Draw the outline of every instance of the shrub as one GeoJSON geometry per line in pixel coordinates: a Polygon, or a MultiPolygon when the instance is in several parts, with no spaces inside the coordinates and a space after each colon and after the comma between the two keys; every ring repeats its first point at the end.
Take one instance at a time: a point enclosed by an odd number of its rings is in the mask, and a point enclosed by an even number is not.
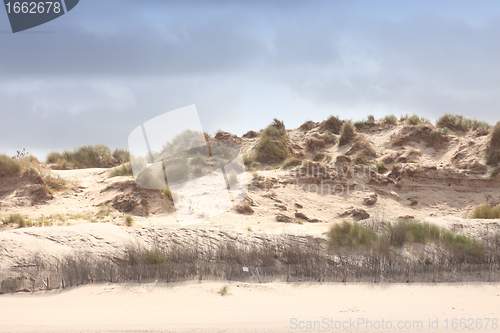
{"type": "Polygon", "coordinates": [[[367,122],[370,123],[374,123],[375,121],[375,119],[373,115],[369,115],[367,118],[367,122]]]}
{"type": "Polygon", "coordinates": [[[389,116],[385,116],[382,120],[384,124],[388,124],[395,125],[397,124],[397,117],[394,115],[387,115],[389,116]]]}
{"type": "Polygon", "coordinates": [[[500,167],[497,167],[493,169],[491,173],[492,178],[493,177],[497,176],[500,170],[500,167]]]}
{"type": "Polygon", "coordinates": [[[351,223],[344,220],[341,224],[337,224],[332,227],[327,233],[327,238],[331,246],[347,246],[351,247],[360,245],[369,246],[373,244],[377,239],[378,237],[376,233],[369,229],[360,225],[360,224],[355,222],[351,223]]]}
{"type": "Polygon", "coordinates": [[[341,136],[339,140],[339,146],[342,146],[349,143],[354,139],[355,135],[354,126],[349,120],[342,125],[341,136]]]}
{"type": "Polygon", "coordinates": [[[386,169],[385,163],[384,162],[380,162],[375,165],[377,170],[380,172],[381,172],[386,169]]]}
{"type": "Polygon", "coordinates": [[[331,115],[328,119],[323,122],[321,126],[323,130],[327,130],[335,134],[340,134],[340,133],[343,123],[338,117],[331,115]]]}
{"type": "Polygon", "coordinates": [[[489,135],[490,135],[488,144],[486,150],[486,160],[488,165],[493,165],[497,164],[500,160],[500,121],[496,123],[496,124],[491,130],[489,135]]]}
{"type": "Polygon", "coordinates": [[[109,177],[111,178],[121,176],[132,176],[134,175],[132,165],[129,163],[128,163],[116,168],[112,169],[110,172],[109,177]]]}

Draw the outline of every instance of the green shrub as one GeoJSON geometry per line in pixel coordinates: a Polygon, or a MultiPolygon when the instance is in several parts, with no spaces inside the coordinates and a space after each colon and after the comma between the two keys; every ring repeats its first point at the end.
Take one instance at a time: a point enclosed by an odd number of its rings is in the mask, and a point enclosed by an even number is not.
{"type": "Polygon", "coordinates": [[[369,229],[360,225],[360,224],[355,222],[353,223],[345,221],[344,220],[341,224],[337,224],[331,227],[331,228],[327,233],[327,238],[331,246],[347,246],[351,247],[360,245],[369,246],[373,244],[377,239],[378,237],[376,233],[369,229]]]}
{"type": "Polygon", "coordinates": [[[109,177],[111,178],[121,176],[132,176],[134,175],[132,165],[129,163],[128,163],[116,168],[112,169],[110,172],[109,177]]]}
{"type": "Polygon", "coordinates": [[[321,126],[323,130],[327,130],[335,134],[340,134],[341,129],[344,122],[337,117],[332,115],[328,119],[323,122],[321,126]]]}
{"type": "Polygon", "coordinates": [[[173,199],[171,190],[168,188],[162,191],[163,196],[167,199],[171,200],[173,199]]]}
{"type": "Polygon", "coordinates": [[[384,162],[380,162],[375,165],[377,170],[377,171],[382,172],[386,169],[385,163],[384,162]]]}
{"type": "Polygon", "coordinates": [[[493,169],[491,173],[492,178],[493,177],[497,176],[500,170],[500,167],[497,167],[493,169]]]}
{"type": "Polygon", "coordinates": [[[500,160],[500,121],[496,123],[496,124],[491,130],[489,135],[490,135],[488,144],[486,150],[486,160],[488,165],[493,165],[497,164],[500,160]]]}
{"type": "Polygon", "coordinates": [[[382,120],[384,124],[388,124],[395,125],[397,124],[397,117],[394,115],[387,115],[389,116],[385,116],[382,120]]]}
{"type": "Polygon", "coordinates": [[[339,140],[339,146],[341,146],[345,145],[349,143],[353,140],[356,135],[355,133],[353,124],[349,121],[347,121],[342,125],[341,136],[339,140]]]}

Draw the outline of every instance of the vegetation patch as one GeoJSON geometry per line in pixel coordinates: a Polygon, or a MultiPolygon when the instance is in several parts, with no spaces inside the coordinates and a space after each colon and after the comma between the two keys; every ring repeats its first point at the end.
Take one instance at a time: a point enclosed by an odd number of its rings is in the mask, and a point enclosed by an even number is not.
{"type": "Polygon", "coordinates": [[[453,131],[458,131],[467,132],[472,130],[477,131],[479,135],[487,135],[491,129],[491,125],[486,122],[482,121],[472,118],[467,118],[462,115],[458,114],[452,114],[446,113],[437,120],[436,125],[437,128],[447,128],[453,131]]]}
{"type": "Polygon", "coordinates": [[[500,121],[496,123],[496,124],[491,130],[489,135],[489,141],[486,150],[486,160],[488,165],[497,165],[500,160],[500,121]]]}
{"type": "Polygon", "coordinates": [[[339,141],[339,146],[342,146],[347,144],[351,142],[354,138],[356,136],[353,124],[349,120],[342,125],[341,134],[339,141]]]}
{"type": "Polygon", "coordinates": [[[55,152],[51,152],[47,157],[46,162],[52,164],[54,169],[58,169],[62,170],[73,169],[98,168],[109,168],[130,162],[129,153],[122,149],[117,149],[113,152],[107,147],[103,145],[92,146],[88,145],[77,148],[73,151],[64,151],[63,153],[55,152]]]}
{"type": "Polygon", "coordinates": [[[398,121],[396,116],[394,115],[388,115],[383,118],[382,121],[385,124],[396,125],[398,121]]]}
{"type": "Polygon", "coordinates": [[[478,205],[474,207],[473,211],[472,218],[479,219],[496,219],[500,218],[500,205],[493,207],[491,205],[487,204],[481,204],[483,205],[478,205]]]}
{"type": "Polygon", "coordinates": [[[324,131],[329,131],[332,133],[336,134],[340,134],[340,132],[342,128],[344,122],[337,117],[332,115],[326,120],[321,124],[321,129],[324,131]]]}
{"type": "Polygon", "coordinates": [[[109,176],[111,178],[121,176],[132,176],[134,175],[132,165],[129,163],[127,163],[119,167],[115,168],[110,171],[109,176]]]}
{"type": "Polygon", "coordinates": [[[280,162],[288,157],[287,135],[284,123],[275,118],[273,122],[262,131],[259,141],[255,149],[254,154],[255,160],[263,163],[280,162]]]}

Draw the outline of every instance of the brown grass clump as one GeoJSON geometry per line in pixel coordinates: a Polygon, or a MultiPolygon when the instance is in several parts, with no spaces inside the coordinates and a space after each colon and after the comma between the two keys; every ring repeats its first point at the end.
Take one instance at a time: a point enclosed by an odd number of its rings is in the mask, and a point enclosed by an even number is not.
{"type": "Polygon", "coordinates": [[[350,148],[346,153],[346,155],[351,155],[355,153],[360,152],[364,153],[367,157],[373,158],[377,157],[376,151],[373,148],[369,141],[362,135],[358,135],[354,140],[353,144],[350,148]]]}
{"type": "Polygon", "coordinates": [[[98,145],[94,146],[82,146],[72,151],[64,151],[63,153],[55,152],[51,152],[47,157],[46,162],[52,164],[55,169],[74,169],[97,168],[111,168],[130,161],[129,155],[127,151],[122,149],[117,149],[113,152],[107,147],[103,145],[98,145]]]}
{"type": "Polygon", "coordinates": [[[343,121],[338,118],[339,117],[333,116],[331,116],[321,124],[321,129],[324,131],[328,130],[329,131],[335,134],[340,134],[341,128],[342,130],[343,121]]]}
{"type": "Polygon", "coordinates": [[[284,123],[276,119],[272,123],[264,129],[261,134],[253,156],[254,156],[255,160],[263,163],[276,162],[282,161],[288,157],[287,135],[284,123]]]}
{"type": "Polygon", "coordinates": [[[484,205],[479,205],[474,207],[474,212],[473,210],[472,218],[479,219],[496,219],[500,218],[500,205],[493,207],[488,204],[482,204],[484,205]]]}
{"type": "Polygon", "coordinates": [[[285,159],[281,165],[282,168],[294,167],[300,165],[302,162],[300,160],[293,156],[289,156],[286,160],[285,159]]]}
{"type": "Polygon", "coordinates": [[[445,143],[449,141],[449,130],[441,129],[435,129],[432,125],[426,124],[427,125],[413,126],[406,126],[401,129],[398,134],[396,138],[392,143],[392,146],[402,146],[410,142],[419,142],[424,141],[428,147],[432,147],[437,150],[441,148],[445,143]]]}
{"type": "Polygon", "coordinates": [[[238,213],[246,215],[250,215],[254,213],[254,211],[253,209],[248,202],[244,201],[242,201],[242,202],[237,205],[236,205],[235,209],[238,213]]]}
{"type": "Polygon", "coordinates": [[[396,125],[398,120],[397,121],[397,117],[394,115],[387,115],[389,116],[385,116],[382,120],[383,123],[386,124],[396,125]]]}
{"type": "Polygon", "coordinates": [[[314,152],[319,148],[323,148],[325,145],[325,141],[321,139],[312,138],[308,138],[306,141],[306,147],[307,151],[314,152]]]}
{"type": "Polygon", "coordinates": [[[495,126],[491,129],[490,134],[489,141],[486,150],[486,160],[488,165],[493,165],[497,164],[500,160],[500,122],[497,122],[495,126]]]}
{"type": "Polygon", "coordinates": [[[351,142],[354,138],[356,136],[352,122],[348,121],[342,125],[341,136],[339,140],[339,146],[342,146],[347,144],[351,142]]]}
{"type": "Polygon", "coordinates": [[[6,155],[0,155],[0,178],[13,175],[17,175],[19,174],[21,170],[21,166],[18,160],[13,159],[10,157],[6,155]]]}
{"type": "Polygon", "coordinates": [[[422,125],[430,124],[430,121],[427,119],[423,117],[420,117],[414,114],[412,115],[407,115],[401,116],[400,121],[406,123],[406,124],[411,126],[422,125]]]}
{"type": "Polygon", "coordinates": [[[299,128],[302,131],[308,131],[316,127],[317,126],[315,122],[309,120],[302,124],[299,128]]]}

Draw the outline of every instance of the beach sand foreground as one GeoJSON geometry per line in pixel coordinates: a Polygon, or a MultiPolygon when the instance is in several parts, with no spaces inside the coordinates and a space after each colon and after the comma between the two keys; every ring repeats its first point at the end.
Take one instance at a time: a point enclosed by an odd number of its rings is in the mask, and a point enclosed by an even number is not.
{"type": "Polygon", "coordinates": [[[494,331],[492,324],[500,318],[500,284],[442,284],[438,285],[398,284],[388,285],[346,284],[287,284],[283,283],[257,284],[213,282],[191,282],[178,284],[97,284],[47,292],[21,293],[0,296],[1,321],[0,332],[301,332],[407,332],[456,332],[461,330],[452,328],[453,319],[458,323],[462,317],[477,324],[480,317],[484,327],[487,318],[491,318],[488,329],[472,329],[476,331],[494,331]],[[228,295],[222,296],[219,292],[224,285],[228,285],[228,295]],[[437,319],[439,327],[429,327],[429,322],[434,326],[437,319]]]}

